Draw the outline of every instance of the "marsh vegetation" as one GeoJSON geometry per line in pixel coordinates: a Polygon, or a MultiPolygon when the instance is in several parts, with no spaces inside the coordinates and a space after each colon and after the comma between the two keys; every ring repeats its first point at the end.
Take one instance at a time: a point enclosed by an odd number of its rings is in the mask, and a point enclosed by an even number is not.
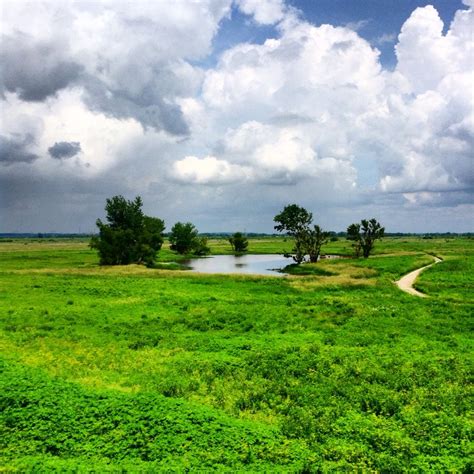
{"type": "MultiPolygon", "coordinates": [[[[304,472],[347,470],[467,472],[472,470],[468,452],[472,299],[474,245],[471,239],[430,239],[402,238],[383,240],[368,259],[327,259],[299,266],[307,275],[281,278],[238,275],[208,275],[136,265],[102,267],[86,241],[15,241],[0,243],[0,319],[2,356],[0,381],[2,470],[84,471],[131,470],[277,471],[304,472]],[[432,252],[444,260],[421,274],[415,286],[430,297],[422,299],[401,292],[393,282],[409,271],[432,262],[432,252]]],[[[272,254],[291,249],[292,243],[281,238],[249,239],[249,253],[272,254]]],[[[352,255],[352,243],[341,240],[327,243],[324,251],[331,254],[352,255]]],[[[234,253],[224,238],[207,242],[214,254],[234,253]]],[[[165,243],[156,262],[164,267],[177,258],[165,243]]]]}

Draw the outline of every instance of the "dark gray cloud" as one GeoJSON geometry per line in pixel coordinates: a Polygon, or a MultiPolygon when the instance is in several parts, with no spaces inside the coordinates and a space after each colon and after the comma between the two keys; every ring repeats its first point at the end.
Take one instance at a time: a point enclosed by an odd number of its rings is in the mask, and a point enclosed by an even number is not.
{"type": "Polygon", "coordinates": [[[70,158],[76,155],[81,152],[81,147],[79,142],[57,142],[48,149],[50,156],[57,159],[65,159],[70,158]]]}
{"type": "MultiPolygon", "coordinates": [[[[273,231],[273,216],[290,202],[296,202],[311,210],[325,229],[341,230],[360,218],[377,217],[389,230],[472,230],[473,197],[467,185],[473,182],[469,91],[452,71],[466,72],[468,43],[453,29],[446,49],[441,38],[427,39],[420,28],[420,45],[429,60],[420,71],[419,49],[409,44],[418,33],[406,39],[407,63],[402,71],[408,83],[379,68],[378,53],[354,33],[328,27],[319,29],[297,18],[273,32],[269,42],[235,44],[230,35],[219,62],[211,43],[226,12],[230,21],[229,0],[211,0],[207,2],[175,2],[171,17],[169,2],[63,2],[59,7],[34,2],[5,18],[9,34],[0,44],[0,96],[10,91],[18,96],[4,103],[6,129],[21,133],[7,134],[0,143],[0,227],[5,231],[93,231],[96,217],[102,217],[106,198],[120,193],[130,198],[142,194],[146,213],[164,218],[169,228],[176,221],[192,220],[201,231],[225,230],[273,231]],[[217,176],[246,168],[255,179],[229,180],[179,184],[168,178],[174,163],[195,155],[204,164],[209,151],[221,161],[217,176]],[[434,96],[406,94],[410,87],[419,92],[419,77],[429,85],[445,70],[447,80],[434,96]],[[236,134],[247,122],[261,124],[261,136],[236,134]],[[391,177],[387,192],[381,192],[378,183],[385,176],[391,177]],[[142,134],[135,124],[124,123],[129,117],[141,123],[146,132],[142,134]],[[280,134],[284,147],[274,146],[280,134]],[[37,153],[42,158],[30,166],[37,153]],[[352,168],[358,169],[357,183],[352,168]],[[70,137],[78,142],[60,141],[70,137]]],[[[7,7],[13,11],[24,0],[16,0],[7,7]]],[[[364,21],[347,26],[356,30],[365,26],[364,21]]]]}
{"type": "Polygon", "coordinates": [[[85,91],[84,98],[89,108],[119,119],[133,118],[140,122],[144,128],[152,128],[156,130],[164,130],[172,135],[185,136],[189,134],[189,127],[185,120],[181,109],[174,101],[175,96],[188,96],[197,86],[196,78],[190,66],[178,61],[171,64],[165,61],[155,63],[149,59],[141,59],[129,51],[124,50],[125,58],[119,59],[127,66],[122,66],[116,71],[113,66],[118,62],[104,59],[97,71],[101,75],[106,75],[107,81],[92,74],[84,75],[85,65],[70,56],[68,45],[56,41],[42,41],[21,32],[9,35],[2,35],[0,43],[0,61],[2,65],[0,72],[0,95],[10,92],[15,93],[23,100],[29,102],[40,102],[55,95],[59,91],[73,85],[82,85],[85,91]],[[153,69],[153,78],[145,80],[140,76],[149,69],[153,69]],[[174,72],[174,67],[178,68],[178,73],[174,72]],[[186,77],[179,77],[183,73],[186,77]]]}
{"type": "Polygon", "coordinates": [[[39,157],[30,151],[29,152],[29,147],[35,143],[35,137],[31,134],[20,135],[15,133],[12,137],[7,137],[0,134],[0,163],[4,165],[9,165],[20,162],[28,163],[33,161],[39,157]]]}
{"type": "Polygon", "coordinates": [[[141,123],[144,128],[153,128],[157,130],[164,130],[173,135],[189,135],[189,126],[185,120],[180,107],[175,104],[166,102],[160,95],[162,91],[155,87],[151,84],[144,87],[138,93],[132,94],[124,89],[112,90],[99,80],[94,78],[90,77],[86,84],[86,90],[84,99],[89,108],[102,112],[110,116],[120,119],[132,117],[141,123]]]}
{"type": "Polygon", "coordinates": [[[24,101],[42,101],[78,80],[84,68],[75,62],[68,60],[64,54],[64,45],[44,42],[36,42],[25,34],[17,34],[13,36],[3,36],[0,45],[0,61],[2,65],[2,71],[0,75],[0,90],[14,92],[24,101]]]}
{"type": "Polygon", "coordinates": [[[308,116],[292,113],[288,113],[286,114],[281,114],[275,115],[269,118],[268,123],[274,125],[282,127],[301,125],[309,124],[315,122],[314,118],[308,116]]]}
{"type": "Polygon", "coordinates": [[[24,34],[17,34],[13,36],[3,36],[0,48],[0,61],[3,67],[0,73],[0,93],[15,92],[23,101],[39,102],[53,96],[59,91],[75,84],[81,84],[85,90],[84,98],[89,108],[119,119],[134,118],[141,123],[144,128],[153,128],[157,130],[164,130],[173,135],[189,135],[189,128],[178,105],[164,99],[163,96],[180,92],[175,90],[180,81],[166,65],[162,65],[162,70],[156,71],[154,82],[149,83],[136,90],[134,84],[136,71],[130,70],[125,71],[118,87],[112,88],[96,77],[83,74],[84,66],[67,57],[67,50],[64,46],[50,42],[39,42],[24,34]]]}
{"type": "Polygon", "coordinates": [[[354,42],[350,40],[346,40],[348,41],[342,41],[334,43],[332,47],[334,47],[332,48],[339,51],[343,51],[343,52],[348,50],[352,47],[354,46],[354,42]]]}
{"type": "MultiPolygon", "coordinates": [[[[133,185],[143,177],[145,165],[135,161],[123,163],[118,167],[96,177],[81,177],[77,175],[66,175],[59,179],[54,175],[40,174],[30,166],[20,174],[0,174],[0,232],[49,232],[95,232],[95,218],[103,217],[106,198],[120,193],[131,199],[139,194],[143,197],[145,213],[165,219],[168,230],[175,222],[190,220],[202,231],[252,231],[273,232],[273,216],[289,203],[297,202],[313,212],[317,223],[328,229],[339,231],[345,229],[349,223],[368,217],[376,217],[391,231],[408,231],[431,232],[447,230],[463,232],[472,230],[472,207],[463,206],[466,197],[453,192],[450,196],[451,208],[442,208],[445,199],[422,203],[423,213],[419,206],[407,207],[402,194],[380,193],[374,190],[363,195],[342,193],[338,196],[342,201],[334,202],[335,197],[329,193],[330,183],[324,189],[322,180],[316,183],[310,178],[301,186],[256,185],[248,183],[225,186],[179,186],[165,178],[138,189],[133,185]]],[[[146,168],[148,172],[163,165],[154,163],[154,154],[149,156],[146,168]]],[[[146,156],[146,149],[134,150],[134,156],[139,151],[146,156]]]]}

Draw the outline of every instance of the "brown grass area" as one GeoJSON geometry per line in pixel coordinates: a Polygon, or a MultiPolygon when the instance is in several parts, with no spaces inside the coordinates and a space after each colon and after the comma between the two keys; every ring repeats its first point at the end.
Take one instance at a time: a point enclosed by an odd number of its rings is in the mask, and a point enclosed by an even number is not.
{"type": "Polygon", "coordinates": [[[22,252],[56,250],[89,250],[89,241],[78,241],[50,242],[46,241],[42,242],[27,242],[16,241],[14,242],[0,242],[0,251],[13,252],[21,251],[22,252]]]}
{"type": "Polygon", "coordinates": [[[9,270],[8,273],[23,274],[40,274],[75,275],[148,275],[148,276],[164,274],[171,275],[182,275],[184,271],[156,269],[151,269],[142,265],[134,264],[128,265],[100,266],[98,265],[81,268],[51,268],[27,269],[9,270]]]}
{"type": "Polygon", "coordinates": [[[327,267],[331,272],[338,274],[329,276],[295,276],[290,278],[290,286],[300,290],[310,290],[316,287],[339,286],[374,286],[376,282],[377,271],[372,269],[358,267],[348,264],[343,264],[339,263],[338,265],[332,265],[327,267]]]}

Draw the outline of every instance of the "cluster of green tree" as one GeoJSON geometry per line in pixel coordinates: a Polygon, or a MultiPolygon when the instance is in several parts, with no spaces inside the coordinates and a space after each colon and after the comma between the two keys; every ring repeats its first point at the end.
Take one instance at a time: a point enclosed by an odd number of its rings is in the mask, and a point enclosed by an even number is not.
{"type": "MultiPolygon", "coordinates": [[[[143,202],[139,196],[132,201],[127,200],[122,196],[115,196],[106,200],[106,223],[98,219],[96,223],[99,229],[99,234],[91,238],[90,247],[98,250],[101,265],[124,265],[132,263],[143,263],[151,266],[155,261],[157,252],[161,249],[164,239],[165,222],[161,219],[144,215],[142,210],[143,202]]],[[[191,222],[184,223],[178,222],[172,228],[169,237],[171,249],[181,254],[187,254],[204,255],[210,252],[206,238],[200,237],[197,229],[191,222]]]]}
{"type": "MultiPolygon", "coordinates": [[[[99,219],[95,222],[99,229],[99,234],[91,238],[90,247],[98,250],[101,265],[124,265],[132,263],[143,263],[150,266],[154,264],[158,252],[161,248],[164,240],[165,222],[161,219],[144,215],[142,210],[143,202],[139,196],[130,201],[119,195],[106,200],[106,223],[99,219]]],[[[207,237],[200,235],[197,228],[190,222],[178,222],[172,227],[168,236],[171,250],[183,255],[190,254],[201,256],[209,254],[210,250],[207,237]]],[[[235,253],[241,254],[247,251],[248,245],[248,240],[242,233],[236,232],[228,239],[235,253]]]]}
{"type": "Polygon", "coordinates": [[[172,228],[169,236],[170,246],[171,250],[175,251],[180,254],[192,254],[202,256],[210,253],[210,248],[207,246],[208,238],[200,236],[196,227],[190,222],[185,223],[177,222],[172,228]]]}
{"type": "MultiPolygon", "coordinates": [[[[295,245],[292,253],[285,253],[285,257],[292,257],[297,264],[304,262],[307,255],[311,263],[318,262],[322,245],[337,237],[334,233],[325,231],[318,225],[314,224],[312,226],[313,215],[304,208],[295,204],[285,206],[281,212],[274,217],[274,222],[278,223],[273,227],[280,232],[284,232],[288,235],[294,238],[295,245]]],[[[353,241],[354,252],[356,257],[360,257],[361,252],[366,259],[368,257],[374,246],[375,241],[383,237],[384,233],[384,228],[378,223],[376,219],[362,220],[360,224],[356,223],[350,225],[347,230],[346,235],[347,239],[353,241]]]]}
{"type": "Polygon", "coordinates": [[[145,216],[142,210],[142,199],[138,196],[132,201],[128,201],[122,196],[115,196],[106,200],[106,224],[99,219],[95,222],[99,229],[99,235],[91,238],[90,247],[98,250],[101,265],[123,265],[133,263],[143,263],[150,265],[155,261],[156,253],[160,250],[163,243],[163,232],[165,228],[164,221],[158,218],[145,216]]]}
{"type": "MultiPolygon", "coordinates": [[[[106,223],[99,219],[95,222],[99,229],[99,234],[91,238],[90,247],[98,250],[101,265],[123,265],[134,263],[153,265],[156,259],[157,252],[161,249],[164,239],[165,222],[161,219],[144,215],[142,209],[143,203],[139,195],[132,202],[119,195],[106,200],[106,223]]],[[[286,205],[283,211],[274,217],[275,229],[294,238],[295,244],[293,252],[284,255],[288,257],[292,257],[297,264],[304,262],[307,255],[310,262],[317,262],[321,252],[321,247],[330,240],[338,239],[334,233],[325,231],[317,224],[312,224],[313,214],[297,204],[286,205]]],[[[210,251],[207,238],[199,235],[197,228],[190,222],[176,222],[168,236],[171,250],[181,254],[208,255],[210,251]]],[[[375,241],[384,235],[384,228],[374,219],[362,220],[360,224],[351,224],[347,230],[347,239],[352,240],[356,258],[362,253],[366,259],[373,248],[375,241]]],[[[228,240],[235,254],[245,253],[248,248],[248,241],[245,235],[237,231],[228,240]]]]}

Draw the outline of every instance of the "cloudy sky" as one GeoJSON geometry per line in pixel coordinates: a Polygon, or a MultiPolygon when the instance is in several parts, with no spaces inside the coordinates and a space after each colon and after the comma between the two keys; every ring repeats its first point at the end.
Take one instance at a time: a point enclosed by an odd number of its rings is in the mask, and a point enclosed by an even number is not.
{"type": "Polygon", "coordinates": [[[146,213],[164,218],[169,229],[177,220],[194,222],[201,231],[273,231],[273,216],[286,204],[298,203],[314,213],[316,222],[329,230],[344,230],[352,221],[376,216],[390,232],[474,231],[473,0],[255,0],[43,1],[0,0],[0,118],[0,232],[93,232],[95,219],[102,216],[106,198],[120,193],[130,198],[141,194],[146,213]]]}

